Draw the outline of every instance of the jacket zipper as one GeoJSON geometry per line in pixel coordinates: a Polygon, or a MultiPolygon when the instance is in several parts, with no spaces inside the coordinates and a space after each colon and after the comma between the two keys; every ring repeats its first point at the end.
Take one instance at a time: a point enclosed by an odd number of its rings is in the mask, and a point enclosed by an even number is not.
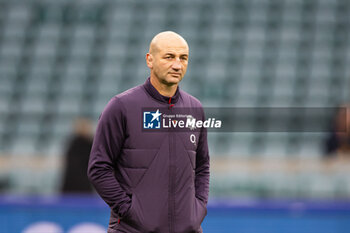
{"type": "MultiPolygon", "coordinates": [[[[175,178],[174,176],[176,175],[175,170],[175,156],[174,158],[175,152],[175,136],[173,130],[173,128],[170,128],[169,131],[169,187],[169,197],[168,195],[169,203],[168,209],[169,211],[169,231],[170,233],[175,232],[174,218],[175,214],[174,212],[175,210],[175,199],[174,195],[175,189],[175,178]]],[[[170,105],[170,111],[172,111],[172,105],[170,105]]],[[[171,100],[169,100],[169,104],[171,104],[171,100]]]]}

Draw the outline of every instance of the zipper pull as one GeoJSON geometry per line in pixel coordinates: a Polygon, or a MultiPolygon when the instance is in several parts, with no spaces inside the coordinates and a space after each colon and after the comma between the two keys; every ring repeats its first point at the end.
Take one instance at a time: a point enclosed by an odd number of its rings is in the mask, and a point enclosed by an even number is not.
{"type": "Polygon", "coordinates": [[[171,109],[174,105],[175,104],[171,104],[171,98],[173,97],[169,97],[169,103],[168,101],[169,105],[169,109],[171,109]]]}

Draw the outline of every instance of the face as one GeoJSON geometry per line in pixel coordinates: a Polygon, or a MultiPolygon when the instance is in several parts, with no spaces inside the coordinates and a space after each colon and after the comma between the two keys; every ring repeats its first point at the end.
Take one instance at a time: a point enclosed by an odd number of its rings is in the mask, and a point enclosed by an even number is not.
{"type": "Polygon", "coordinates": [[[160,82],[167,85],[171,85],[178,84],[182,79],[186,73],[188,62],[188,57],[189,53],[187,44],[179,39],[174,41],[167,41],[167,43],[160,43],[157,47],[156,51],[151,54],[147,54],[147,65],[151,70],[151,74],[160,82]]]}
{"type": "Polygon", "coordinates": [[[340,111],[338,113],[336,120],[337,132],[344,136],[346,135],[350,136],[350,106],[348,106],[344,105],[340,111]]]}

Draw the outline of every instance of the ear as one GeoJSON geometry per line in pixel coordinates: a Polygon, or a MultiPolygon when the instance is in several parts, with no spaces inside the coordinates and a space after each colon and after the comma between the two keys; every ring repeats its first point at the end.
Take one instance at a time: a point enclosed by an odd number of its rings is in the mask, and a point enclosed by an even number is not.
{"type": "Polygon", "coordinates": [[[146,56],[146,61],[147,65],[151,70],[153,67],[153,58],[151,54],[149,53],[147,53],[146,56]]]}

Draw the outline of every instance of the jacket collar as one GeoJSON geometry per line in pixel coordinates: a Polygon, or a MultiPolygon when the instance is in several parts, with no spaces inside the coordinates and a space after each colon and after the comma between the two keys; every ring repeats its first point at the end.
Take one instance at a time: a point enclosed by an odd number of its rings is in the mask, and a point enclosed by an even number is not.
{"type": "Polygon", "coordinates": [[[150,79],[150,77],[148,77],[148,78],[144,84],[145,85],[143,85],[146,90],[149,94],[150,95],[155,99],[161,102],[162,102],[170,104],[175,104],[178,100],[180,96],[180,91],[178,86],[177,89],[173,97],[167,97],[160,94],[155,87],[151,84],[150,79]]]}

